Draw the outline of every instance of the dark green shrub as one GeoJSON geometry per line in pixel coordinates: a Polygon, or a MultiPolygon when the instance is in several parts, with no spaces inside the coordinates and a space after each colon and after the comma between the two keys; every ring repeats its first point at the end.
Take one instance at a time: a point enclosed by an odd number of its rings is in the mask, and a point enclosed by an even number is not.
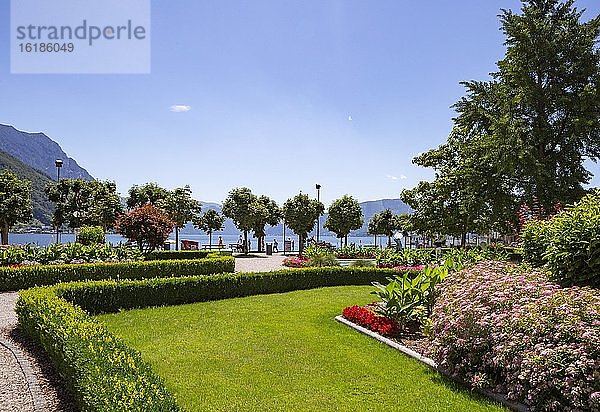
{"type": "Polygon", "coordinates": [[[535,266],[541,266],[546,263],[544,257],[548,243],[547,234],[550,226],[549,221],[544,221],[535,219],[531,219],[525,225],[521,236],[523,252],[523,259],[535,266]]]}
{"type": "Polygon", "coordinates": [[[334,254],[330,253],[323,254],[319,254],[309,258],[306,264],[309,267],[315,267],[336,266],[340,266],[340,265],[336,258],[334,254]]]}
{"type": "Polygon", "coordinates": [[[164,277],[194,276],[233,272],[235,268],[235,258],[226,256],[207,259],[152,261],[141,261],[121,263],[102,263],[41,266],[0,267],[0,291],[8,291],[28,288],[33,286],[48,285],[64,282],[87,280],[116,279],[138,279],[164,277]]]}
{"type": "Polygon", "coordinates": [[[145,258],[145,260],[171,260],[194,259],[202,259],[207,257],[211,252],[207,250],[183,250],[179,251],[163,250],[156,250],[149,253],[145,258]]]}
{"type": "Polygon", "coordinates": [[[594,286],[600,286],[600,191],[586,196],[579,202],[571,206],[551,219],[547,237],[547,247],[545,257],[555,280],[570,284],[588,284],[594,286]]]}
{"type": "Polygon", "coordinates": [[[21,292],[16,307],[20,326],[43,347],[66,384],[79,409],[85,411],[180,411],[179,407],[160,379],[142,359],[140,354],[126,345],[123,341],[111,334],[103,325],[91,318],[83,310],[60,298],[49,288],[38,288],[21,292]]]}
{"type": "Polygon", "coordinates": [[[348,266],[353,267],[372,267],[376,265],[371,261],[369,260],[359,259],[354,261],[348,266]]]}
{"type": "Polygon", "coordinates": [[[84,226],[79,229],[77,236],[77,242],[84,245],[105,244],[105,233],[101,226],[84,226]]]}

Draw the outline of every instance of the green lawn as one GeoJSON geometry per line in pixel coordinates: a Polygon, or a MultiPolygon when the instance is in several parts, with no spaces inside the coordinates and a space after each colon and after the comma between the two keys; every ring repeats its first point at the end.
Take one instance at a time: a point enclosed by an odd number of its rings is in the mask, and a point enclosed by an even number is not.
{"type": "Polygon", "coordinates": [[[373,287],[336,287],[271,295],[266,295],[178,306],[127,311],[98,317],[114,332],[140,351],[166,381],[167,386],[175,393],[179,403],[189,411],[276,410],[328,410],[461,411],[498,411],[502,408],[446,381],[426,366],[333,320],[346,305],[366,303],[374,299],[369,293],[373,287]]]}

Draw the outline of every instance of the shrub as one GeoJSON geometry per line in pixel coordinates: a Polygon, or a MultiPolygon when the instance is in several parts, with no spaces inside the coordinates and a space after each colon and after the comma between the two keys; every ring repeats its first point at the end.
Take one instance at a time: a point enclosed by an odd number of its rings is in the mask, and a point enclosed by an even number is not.
{"type": "Polygon", "coordinates": [[[52,289],[31,289],[20,293],[16,309],[21,327],[42,346],[54,364],[72,395],[79,409],[87,411],[180,411],[174,398],[168,391],[161,380],[142,359],[138,352],[130,348],[121,340],[110,333],[103,325],[89,317],[85,312],[55,295],[52,289]]]}
{"type": "Polygon", "coordinates": [[[350,306],[343,309],[342,314],[343,317],[356,324],[364,327],[383,336],[392,336],[397,334],[400,329],[399,324],[394,320],[384,316],[378,315],[372,310],[361,306],[350,306]]]}
{"type": "Polygon", "coordinates": [[[283,260],[282,264],[287,267],[295,268],[299,268],[306,267],[307,265],[307,259],[302,258],[298,257],[295,257],[291,256],[293,257],[288,257],[283,260]]]}
{"type": "Polygon", "coordinates": [[[350,266],[353,267],[371,267],[375,266],[374,263],[368,260],[359,259],[352,262],[351,262],[350,266]]]}
{"type": "Polygon", "coordinates": [[[105,233],[101,226],[85,226],[80,228],[77,234],[77,242],[84,245],[105,244],[105,233]]]}
{"type": "Polygon", "coordinates": [[[537,272],[524,272],[509,264],[483,262],[472,268],[450,275],[434,308],[433,315],[433,330],[432,357],[453,376],[477,386],[508,394],[509,399],[525,403],[537,410],[600,410],[600,297],[597,291],[586,287],[561,288],[557,285],[544,280],[544,274],[537,272]]]}
{"type": "Polygon", "coordinates": [[[322,254],[309,258],[307,262],[306,261],[306,266],[311,267],[337,266],[340,266],[334,254],[330,253],[325,253],[327,254],[322,254]]]}
{"type": "Polygon", "coordinates": [[[357,246],[353,244],[352,245],[339,248],[335,251],[336,257],[342,259],[371,259],[376,258],[377,254],[377,248],[371,247],[368,248],[361,245],[357,246]]]}
{"type": "MultiPolygon", "coordinates": [[[[166,250],[156,250],[151,252],[145,256],[145,260],[166,260],[199,259],[203,259],[208,257],[211,252],[207,250],[182,250],[178,251],[166,250]]],[[[218,253],[214,254],[218,256],[218,253]]]]}
{"type": "Polygon", "coordinates": [[[137,279],[161,277],[171,277],[201,275],[220,273],[233,272],[235,268],[235,260],[231,257],[218,257],[209,259],[197,260],[181,260],[115,263],[76,264],[68,265],[8,267],[0,268],[0,291],[6,291],[22,289],[42,285],[49,285],[61,282],[84,280],[117,279],[137,279]]]}
{"type": "Polygon", "coordinates": [[[120,216],[115,225],[117,232],[138,245],[139,249],[147,253],[155,249],[163,244],[175,227],[175,223],[170,219],[165,212],[150,204],[146,204],[132,210],[128,213],[120,216]]]}
{"type": "Polygon", "coordinates": [[[550,226],[548,221],[546,221],[535,219],[530,219],[524,226],[521,236],[523,251],[523,259],[535,266],[543,266],[545,263],[544,257],[547,247],[547,239],[548,229],[550,226]]]}

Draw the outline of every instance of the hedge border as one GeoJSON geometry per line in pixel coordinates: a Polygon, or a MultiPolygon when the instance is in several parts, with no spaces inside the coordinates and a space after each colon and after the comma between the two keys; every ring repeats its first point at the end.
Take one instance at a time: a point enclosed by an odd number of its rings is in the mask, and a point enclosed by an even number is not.
{"type": "Polygon", "coordinates": [[[72,264],[60,265],[41,265],[14,267],[0,267],[0,292],[11,291],[38,286],[52,285],[57,283],[90,280],[117,279],[142,279],[162,277],[171,277],[205,275],[219,273],[232,273],[235,269],[235,261],[234,257],[220,256],[203,259],[138,261],[130,262],[72,264]]]}
{"type": "Polygon", "coordinates": [[[149,261],[156,260],[174,260],[203,259],[207,257],[211,251],[205,250],[181,250],[177,251],[165,250],[155,250],[146,255],[145,260],[149,261]]]}
{"type": "Polygon", "coordinates": [[[169,393],[160,377],[142,359],[140,353],[109,332],[104,325],[90,316],[84,309],[94,313],[112,312],[128,308],[179,304],[263,294],[278,293],[323,287],[353,285],[369,285],[374,281],[382,282],[388,277],[398,274],[397,270],[358,268],[325,267],[282,270],[274,272],[230,274],[173,278],[160,278],[141,280],[111,280],[65,283],[20,291],[16,309],[20,326],[47,351],[80,408],[87,411],[180,411],[173,395],[169,393]]]}

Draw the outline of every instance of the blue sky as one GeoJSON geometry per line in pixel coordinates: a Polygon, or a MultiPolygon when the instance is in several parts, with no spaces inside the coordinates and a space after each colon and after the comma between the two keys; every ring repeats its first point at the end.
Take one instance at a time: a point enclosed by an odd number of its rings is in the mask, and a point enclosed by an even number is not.
{"type": "MultiPolygon", "coordinates": [[[[371,2],[354,0],[315,1],[212,1],[188,0],[152,2],[152,73],[139,75],[10,75],[9,48],[9,1],[0,2],[0,56],[0,122],[28,131],[44,131],[96,178],[114,180],[123,194],[131,185],[154,181],[168,188],[190,184],[197,199],[221,202],[232,187],[248,186],[256,193],[269,195],[281,203],[301,190],[314,195],[314,184],[322,184],[321,197],[326,204],[348,192],[362,201],[398,197],[401,190],[433,175],[411,164],[413,156],[444,142],[451,128],[452,106],[464,93],[459,81],[474,79],[485,80],[505,53],[497,15],[502,7],[517,10],[521,3],[513,0],[407,1],[396,0],[371,2]],[[189,111],[170,111],[173,105],[189,106],[189,111]]],[[[577,7],[587,9],[586,20],[600,13],[598,0],[577,0],[577,7]]]]}

